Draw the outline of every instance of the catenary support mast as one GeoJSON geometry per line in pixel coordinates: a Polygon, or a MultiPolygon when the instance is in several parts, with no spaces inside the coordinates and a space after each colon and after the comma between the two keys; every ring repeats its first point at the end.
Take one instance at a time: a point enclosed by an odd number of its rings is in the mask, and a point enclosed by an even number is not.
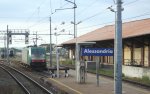
{"type": "Polygon", "coordinates": [[[51,28],[51,16],[50,18],[50,67],[52,67],[52,40],[51,35],[52,37],[51,28]]]}
{"type": "Polygon", "coordinates": [[[115,68],[114,75],[114,88],[115,94],[122,94],[122,5],[121,7],[122,3],[122,0],[116,0],[117,5],[116,8],[117,9],[116,14],[116,22],[115,27],[116,25],[115,29],[116,27],[115,34],[115,40],[114,44],[115,43],[114,47],[115,47],[114,62],[114,70],[115,68]]]}

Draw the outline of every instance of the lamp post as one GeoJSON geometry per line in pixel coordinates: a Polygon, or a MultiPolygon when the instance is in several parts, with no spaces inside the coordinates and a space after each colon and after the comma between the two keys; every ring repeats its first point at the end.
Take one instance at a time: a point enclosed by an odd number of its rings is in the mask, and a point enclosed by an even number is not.
{"type": "Polygon", "coordinates": [[[49,17],[50,23],[50,48],[49,46],[50,52],[50,67],[52,67],[52,36],[51,38],[52,34],[52,30],[51,26],[52,28],[52,23],[51,18],[52,20],[51,16],[55,13],[54,11],[53,13],[50,14],[52,15],[49,17]]]}
{"type": "Polygon", "coordinates": [[[76,24],[75,26],[76,22],[76,10],[77,6],[75,2],[75,0],[74,1],[74,2],[68,0],[64,0],[74,5],[74,7],[72,8],[67,8],[59,9],[55,9],[55,13],[57,10],[63,10],[70,9],[74,9],[74,24],[75,22],[74,27],[74,37],[75,39],[77,34],[76,33],[76,24]]]}
{"type": "MultiPolygon", "coordinates": [[[[75,0],[74,1],[74,2],[68,0],[64,0],[74,5],[74,7],[72,8],[68,8],[60,9],[55,9],[55,12],[58,10],[73,9],[74,9],[74,20],[73,25],[74,23],[74,38],[78,37],[77,36],[77,32],[76,27],[77,23],[76,25],[76,10],[77,6],[75,0]]],[[[76,60],[75,58],[76,64],[77,67],[78,62],[77,64],[77,62],[80,60],[76,58],[80,58],[78,56],[78,50],[77,43],[74,44],[76,44],[75,49],[75,56],[76,60]]],[[[77,76],[78,74],[78,71],[77,73],[76,71],[77,75],[76,73],[77,76]]],[[[77,80],[77,83],[79,81],[77,80]]],[[[76,67],[74,68],[77,69],[76,67]]],[[[77,77],[78,80],[78,77],[78,76],[77,77]]]]}
{"type": "MultiPolygon", "coordinates": [[[[59,62],[59,57],[58,46],[57,43],[58,45],[57,41],[58,43],[57,39],[58,37],[56,36],[61,35],[73,35],[71,34],[58,34],[56,31],[54,34],[56,37],[56,58],[57,70],[57,76],[59,79],[59,65],[60,67],[59,62]]],[[[63,29],[59,32],[64,32],[66,30],[64,29],[63,29]]],[[[53,29],[56,30],[57,30],[57,28],[53,29]]]]}
{"type": "Polygon", "coordinates": [[[75,32],[75,62],[76,76],[76,81],[79,82],[80,82],[80,66],[79,53],[79,45],[77,43],[77,25],[81,23],[81,21],[77,22],[79,23],[70,22],[73,24],[74,24],[75,30],[74,28],[75,32]]]}
{"type": "Polygon", "coordinates": [[[56,36],[56,58],[57,70],[57,78],[59,78],[59,56],[57,44],[57,37],[58,35],[55,31],[54,35],[56,36]]]}

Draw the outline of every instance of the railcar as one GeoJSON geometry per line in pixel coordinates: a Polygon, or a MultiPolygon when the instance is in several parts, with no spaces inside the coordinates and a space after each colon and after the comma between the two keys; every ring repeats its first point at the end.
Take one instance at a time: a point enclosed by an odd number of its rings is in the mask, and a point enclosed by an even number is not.
{"type": "MultiPolygon", "coordinates": [[[[5,49],[1,49],[0,54],[1,54],[1,58],[3,58],[7,57],[7,50],[5,49]]],[[[14,57],[15,54],[13,49],[9,49],[8,52],[9,57],[14,57]]]]}
{"type": "Polygon", "coordinates": [[[13,57],[14,55],[14,51],[15,50],[11,49],[9,51],[9,57],[13,57]]]}
{"type": "Polygon", "coordinates": [[[27,47],[29,48],[24,48],[22,51],[22,63],[26,64],[24,65],[28,65],[33,69],[41,69],[39,70],[44,69],[46,69],[46,53],[45,48],[39,47],[27,47]]]}

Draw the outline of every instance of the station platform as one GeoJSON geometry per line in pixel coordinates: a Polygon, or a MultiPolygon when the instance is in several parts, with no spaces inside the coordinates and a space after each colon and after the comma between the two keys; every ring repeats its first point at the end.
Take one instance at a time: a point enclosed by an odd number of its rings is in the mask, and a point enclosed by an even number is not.
{"type": "MultiPolygon", "coordinates": [[[[46,80],[47,82],[52,84],[52,85],[57,87],[60,88],[60,89],[65,91],[69,94],[114,94],[114,80],[112,78],[108,78],[101,76],[99,78],[99,86],[97,86],[96,77],[96,75],[94,74],[87,73],[87,77],[86,82],[85,84],[80,84],[76,82],[76,79],[75,74],[76,74],[74,70],[70,70],[68,71],[69,75],[68,77],[60,76],[60,78],[47,78],[46,80]]],[[[122,85],[122,94],[150,94],[150,90],[142,88],[143,87],[133,85],[128,83],[123,82],[122,85]]]]}

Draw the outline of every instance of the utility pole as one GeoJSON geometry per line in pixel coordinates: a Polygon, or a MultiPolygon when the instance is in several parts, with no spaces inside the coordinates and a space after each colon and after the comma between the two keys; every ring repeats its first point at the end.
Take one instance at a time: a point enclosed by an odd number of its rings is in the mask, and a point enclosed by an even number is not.
{"type": "Polygon", "coordinates": [[[52,31],[51,26],[51,16],[50,18],[50,67],[52,67],[52,41],[51,34],[52,36],[51,29],[52,31]]]}
{"type": "Polygon", "coordinates": [[[80,82],[80,73],[79,73],[80,71],[79,66],[80,68],[79,55],[79,48],[77,42],[77,36],[76,23],[76,6],[77,8],[75,0],[74,1],[74,31],[75,45],[75,63],[76,77],[76,81],[79,82],[80,82]]]}
{"type": "Polygon", "coordinates": [[[7,36],[8,35],[4,34],[4,57],[6,61],[6,50],[7,52],[6,48],[6,44],[7,36]]]}
{"type": "MultiPolygon", "coordinates": [[[[73,10],[74,8],[74,20],[73,25],[74,23],[74,31],[75,45],[75,63],[76,77],[76,81],[79,82],[80,82],[80,66],[79,53],[79,46],[77,42],[77,24],[81,23],[80,22],[76,24],[76,10],[77,6],[75,0],[73,1],[75,2],[70,2],[74,4],[73,10]]],[[[71,1],[65,0],[69,2],[71,1]]]]}
{"type": "Polygon", "coordinates": [[[7,53],[7,64],[9,64],[9,36],[8,32],[9,34],[8,28],[8,24],[7,26],[7,32],[6,36],[7,40],[7,51],[6,49],[7,53]]]}
{"type": "Polygon", "coordinates": [[[77,36],[76,27],[76,7],[77,7],[75,3],[75,0],[74,1],[74,38],[78,37],[77,36]]]}
{"type": "Polygon", "coordinates": [[[115,46],[114,61],[114,70],[115,68],[114,73],[114,90],[115,94],[122,94],[122,0],[116,0],[117,5],[116,8],[117,9],[116,13],[115,28],[116,28],[115,33],[115,40],[114,44],[115,42],[114,48],[115,46]]]}
{"type": "Polygon", "coordinates": [[[66,1],[73,4],[75,6],[72,8],[68,8],[60,9],[55,9],[55,13],[56,11],[57,10],[61,10],[70,9],[74,9],[74,23],[73,21],[74,27],[74,37],[76,41],[75,46],[75,63],[76,77],[78,79],[76,79],[78,83],[80,78],[79,71],[79,67],[80,67],[79,63],[80,65],[79,60],[79,48],[77,42],[77,35],[76,24],[77,26],[76,21],[76,10],[77,6],[75,0],[74,1],[74,2],[68,0],[64,0],[66,1]]]}
{"type": "Polygon", "coordinates": [[[59,57],[58,48],[57,45],[58,47],[57,42],[57,38],[58,34],[56,33],[55,32],[56,40],[56,58],[57,70],[57,78],[59,78],[59,57]]]}

